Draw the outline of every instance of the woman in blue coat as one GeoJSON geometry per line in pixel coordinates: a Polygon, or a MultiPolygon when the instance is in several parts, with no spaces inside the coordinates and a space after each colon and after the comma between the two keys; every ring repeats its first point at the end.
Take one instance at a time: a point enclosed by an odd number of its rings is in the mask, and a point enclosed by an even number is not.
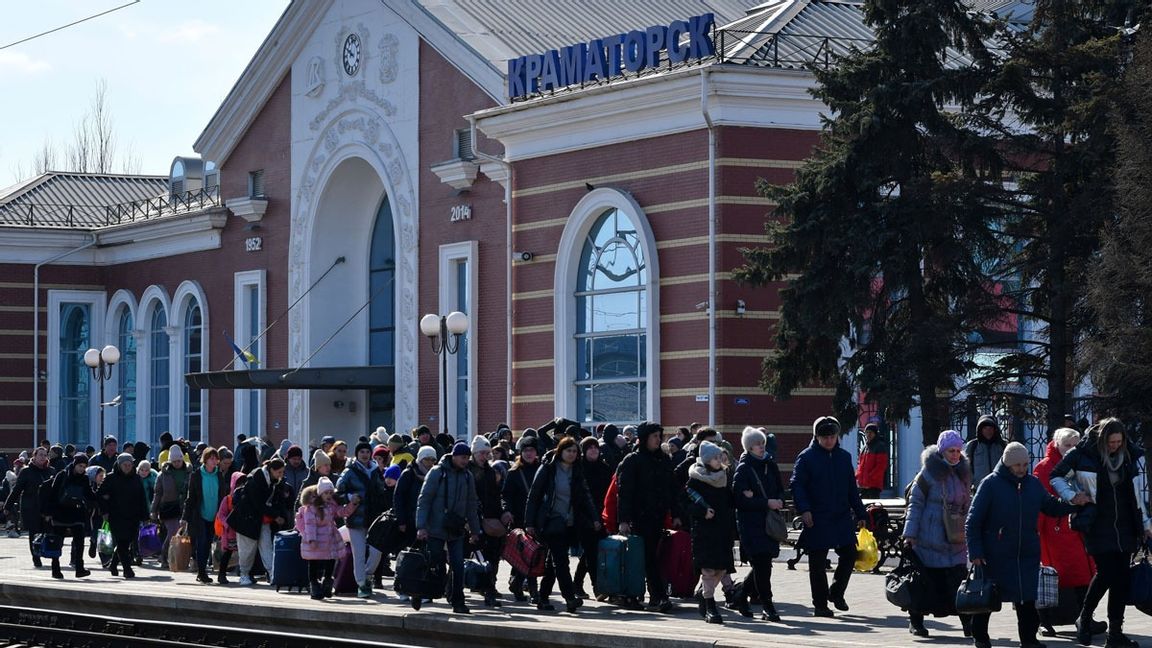
{"type": "Polygon", "coordinates": [[[813,442],[797,458],[792,472],[791,487],[797,511],[801,514],[804,525],[798,544],[809,554],[809,575],[815,617],[830,617],[834,615],[828,607],[830,601],[839,611],[849,610],[844,597],[856,558],[856,529],[863,526],[867,516],[856,484],[852,456],[838,445],[842,429],[834,417],[821,417],[813,423],[813,442]],[[835,550],[839,559],[830,590],[825,571],[828,550],[835,550]]]}
{"type": "Polygon", "coordinates": [[[737,524],[743,558],[752,565],[752,571],[746,576],[737,605],[743,614],[747,607],[747,592],[754,588],[758,592],[763,608],[761,619],[779,623],[780,618],[774,606],[771,584],[772,562],[780,553],[780,544],[768,536],[766,529],[767,511],[783,509],[784,494],[780,472],[772,454],[767,451],[767,436],[757,428],[746,426],[741,439],[745,453],[741,458],[733,479],[737,524]]]}
{"type": "MultiPolygon", "coordinates": [[[[930,636],[923,623],[925,612],[944,617],[956,613],[953,594],[965,577],[967,565],[966,545],[963,533],[966,516],[971,504],[971,466],[962,452],[963,440],[959,433],[948,429],[940,434],[936,445],[928,446],[921,455],[922,468],[909,486],[907,516],[902,536],[906,545],[913,550],[932,592],[944,593],[931,601],[922,602],[923,607],[909,611],[910,633],[920,637],[930,636]]],[[[966,636],[970,635],[970,616],[962,615],[961,620],[966,636]]]]}
{"type": "MultiPolygon", "coordinates": [[[[1000,463],[978,486],[966,523],[966,536],[969,559],[974,566],[985,566],[987,576],[996,583],[1001,600],[1015,604],[1021,648],[1038,648],[1036,633],[1039,627],[1039,616],[1035,607],[1040,559],[1040,545],[1036,522],[1040,511],[1055,518],[1072,512],[1076,509],[1051,496],[1029,472],[1030,457],[1026,448],[1017,441],[1007,445],[1000,463]]],[[[990,648],[991,644],[988,634],[989,613],[972,616],[972,634],[976,648],[990,648]]]]}

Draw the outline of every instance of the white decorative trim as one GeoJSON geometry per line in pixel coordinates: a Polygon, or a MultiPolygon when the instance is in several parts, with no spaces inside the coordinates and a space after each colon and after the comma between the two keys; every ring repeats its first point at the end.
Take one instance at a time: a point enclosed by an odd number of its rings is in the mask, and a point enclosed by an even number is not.
{"type": "MultiPolygon", "coordinates": [[[[119,345],[119,320],[123,311],[127,310],[132,318],[133,334],[139,328],[139,321],[137,315],[137,305],[133,294],[125,289],[119,289],[111,298],[105,311],[104,344],[119,345]]],[[[105,408],[104,415],[106,429],[115,430],[117,423],[117,408],[105,408]]],[[[119,386],[122,363],[113,366],[111,378],[108,382],[114,386],[119,386]]],[[[105,398],[114,398],[116,393],[106,394],[105,398]]],[[[120,349],[123,355],[125,349],[120,349]]],[[[121,443],[126,440],[120,439],[121,443]]]]}
{"type": "Polygon", "coordinates": [[[506,160],[515,161],[700,129],[705,127],[700,104],[702,70],[708,69],[710,85],[709,111],[716,125],[820,131],[820,117],[827,109],[807,92],[816,85],[809,72],[722,66],[711,66],[645,77],[481,111],[474,114],[479,127],[486,135],[503,143],[506,160]]]}
{"type": "MultiPolygon", "coordinates": [[[[99,340],[105,339],[104,331],[106,295],[105,291],[49,290],[47,309],[47,354],[46,358],[47,376],[46,404],[47,414],[46,422],[50,437],[61,438],[61,426],[59,405],[61,386],[57,371],[60,365],[60,342],[61,332],[60,309],[63,304],[84,304],[89,306],[89,338],[90,348],[97,348],[99,340]]],[[[98,390],[95,380],[89,379],[89,420],[88,443],[99,448],[99,422],[100,412],[98,390]]],[[[88,373],[86,365],[81,371],[88,373]]]]}
{"type": "Polygon", "coordinates": [[[647,420],[660,421],[660,298],[659,285],[660,276],[656,239],[644,211],[630,194],[611,188],[598,188],[586,194],[573,208],[558,245],[554,279],[554,400],[557,412],[576,417],[576,392],[574,384],[576,361],[573,341],[576,328],[576,313],[574,293],[585,238],[598,217],[610,209],[616,209],[628,215],[636,225],[649,273],[646,287],[648,307],[646,362],[647,384],[647,420]]]}
{"type": "Polygon", "coordinates": [[[333,4],[333,0],[311,0],[290,3],[195,143],[193,148],[206,160],[214,161],[220,166],[224,166],[228,157],[279,85],[313,32],[333,4]]]}
{"type": "MultiPolygon", "coordinates": [[[[248,315],[253,305],[248,302],[247,287],[256,285],[258,293],[257,313],[258,327],[262,332],[266,325],[266,271],[261,269],[234,273],[234,317],[232,335],[238,346],[245,348],[250,341],[250,334],[248,330],[248,315]]],[[[260,436],[265,427],[266,417],[266,390],[233,390],[234,410],[234,432],[242,432],[250,436],[260,436]],[[256,395],[257,421],[257,430],[247,429],[249,401],[254,391],[256,395]]],[[[252,351],[264,367],[267,337],[261,337],[252,351]]],[[[233,359],[231,369],[236,370],[243,370],[246,366],[237,359],[233,359]]]]}
{"type": "MultiPolygon", "coordinates": [[[[371,166],[381,180],[392,209],[397,260],[396,273],[396,322],[416,322],[418,318],[418,206],[416,190],[403,149],[384,115],[362,106],[353,106],[347,111],[337,114],[320,132],[295,185],[289,254],[289,302],[295,302],[310,286],[313,233],[320,195],[339,165],[347,159],[359,158],[371,166]]],[[[414,325],[396,327],[395,401],[397,421],[416,421],[418,417],[418,328],[414,325]]],[[[296,368],[308,357],[310,299],[306,295],[300,306],[289,313],[289,363],[296,368]]],[[[289,390],[289,438],[300,443],[308,438],[309,405],[306,391],[289,390]]]]}
{"type": "Polygon", "coordinates": [[[268,200],[265,198],[254,198],[245,196],[226,200],[225,205],[232,213],[248,222],[256,222],[260,221],[265,213],[268,206],[268,200]]]}
{"type": "MultiPolygon", "coordinates": [[[[207,296],[198,281],[186,280],[179,285],[172,298],[173,310],[179,317],[180,334],[177,338],[177,362],[170,363],[174,380],[171,385],[179,385],[179,389],[172,389],[176,394],[177,409],[181,436],[187,437],[187,432],[184,428],[185,394],[185,377],[184,366],[186,351],[183,332],[186,309],[194,299],[201,311],[201,371],[210,371],[210,356],[209,351],[211,345],[209,307],[207,296]]],[[[206,390],[201,390],[201,422],[202,438],[189,441],[200,441],[209,442],[210,437],[209,414],[209,398],[206,390]]]]}
{"type": "Polygon", "coordinates": [[[492,181],[498,183],[503,189],[507,189],[511,176],[511,170],[509,165],[504,163],[492,161],[484,161],[480,163],[480,171],[492,181]]]}
{"type": "MultiPolygon", "coordinates": [[[[468,341],[469,392],[468,397],[468,434],[465,440],[470,441],[478,432],[478,393],[477,384],[479,352],[479,338],[476,334],[480,308],[478,285],[479,270],[478,265],[479,254],[477,240],[440,245],[438,266],[439,288],[439,314],[445,315],[455,310],[458,299],[454,268],[456,262],[463,261],[467,264],[469,290],[467,295],[469,326],[467,333],[468,341]]],[[[445,401],[448,406],[446,420],[454,424],[457,419],[456,392],[458,374],[455,363],[449,357],[447,381],[449,393],[446,402],[441,389],[443,379],[438,382],[439,403],[445,401]]],[[[454,437],[461,440],[460,431],[450,426],[454,437]]],[[[437,372],[439,377],[440,367],[438,362],[437,372]]]]}
{"type": "Polygon", "coordinates": [[[442,182],[459,191],[469,189],[476,179],[480,166],[475,161],[460,159],[455,159],[433,165],[430,169],[442,182]]]}
{"type": "MultiPolygon", "coordinates": [[[[68,265],[93,266],[106,266],[174,256],[195,252],[221,248],[220,233],[227,219],[227,212],[222,208],[214,208],[193,214],[174,216],[104,228],[95,231],[101,246],[88,249],[69,256],[68,265]]],[[[0,248],[0,263],[35,264],[90,241],[93,232],[88,231],[17,227],[1,227],[0,234],[4,244],[0,248]]]]}
{"type": "MultiPolygon", "coordinates": [[[[141,297],[138,309],[140,319],[137,325],[142,334],[137,346],[137,440],[144,440],[150,445],[155,445],[158,440],[151,437],[150,428],[152,409],[151,397],[152,387],[151,363],[153,354],[152,348],[151,319],[156,308],[162,308],[165,315],[165,321],[171,323],[171,303],[164,289],[156,284],[147,288],[141,297]]],[[[171,408],[169,414],[169,428],[171,428],[171,408]]],[[[171,397],[172,386],[170,381],[169,386],[169,394],[171,397]]],[[[157,455],[163,449],[156,449],[157,455]]],[[[169,357],[170,367],[173,362],[169,357]]]]}

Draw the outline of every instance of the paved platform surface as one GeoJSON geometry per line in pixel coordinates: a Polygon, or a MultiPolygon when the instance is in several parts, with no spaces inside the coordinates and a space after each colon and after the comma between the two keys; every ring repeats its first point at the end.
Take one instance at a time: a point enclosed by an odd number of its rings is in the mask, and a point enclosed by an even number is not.
{"type": "MultiPolygon", "coordinates": [[[[850,611],[828,620],[811,617],[806,562],[789,572],[783,562],[792,552],[786,549],[772,576],[781,623],[775,624],[745,619],[725,610],[725,626],[708,625],[698,618],[694,604],[685,600],[672,615],[627,610],[589,600],[577,615],[537,612],[533,606],[505,599],[503,609],[485,609],[477,596],[469,595],[470,616],[453,615],[441,599],[416,612],[387,592],[367,602],[349,596],[314,602],[305,594],[277,592],[266,584],[248,587],[197,584],[193,574],[161,571],[153,560],[147,560],[134,581],[115,578],[99,567],[87,579],[52,580],[48,568],[32,568],[25,539],[0,538],[0,603],[134,618],[165,619],[230,627],[277,627],[283,630],[311,634],[327,631],[346,638],[371,639],[421,646],[498,645],[630,646],[691,647],[716,646],[967,646],[956,618],[926,621],[932,638],[915,640],[907,631],[906,616],[885,601],[882,575],[854,574],[847,595],[850,611]]],[[[991,635],[995,646],[1017,646],[1014,614],[1008,610],[992,616],[991,635]]],[[[1152,646],[1152,619],[1130,607],[1125,631],[1146,646],[1152,646]]],[[[1071,627],[1062,627],[1060,637],[1040,639],[1050,646],[1072,646],[1071,627]]]]}

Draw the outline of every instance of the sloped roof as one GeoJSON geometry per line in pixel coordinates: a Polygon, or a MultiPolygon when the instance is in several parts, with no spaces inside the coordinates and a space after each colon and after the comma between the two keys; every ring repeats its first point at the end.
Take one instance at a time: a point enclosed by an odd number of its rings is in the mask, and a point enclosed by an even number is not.
{"type": "Polygon", "coordinates": [[[167,193],[167,176],[154,176],[58,172],[50,171],[0,192],[0,225],[8,225],[88,229],[108,225],[108,207],[151,199],[167,193]]]}

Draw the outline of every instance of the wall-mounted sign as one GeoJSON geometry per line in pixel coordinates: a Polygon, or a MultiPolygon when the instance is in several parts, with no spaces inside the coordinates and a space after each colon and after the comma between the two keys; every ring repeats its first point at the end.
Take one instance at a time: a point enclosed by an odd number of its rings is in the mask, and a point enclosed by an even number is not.
{"type": "Polygon", "coordinates": [[[245,251],[248,252],[262,251],[262,237],[250,237],[245,239],[245,251]]]}
{"type": "Polygon", "coordinates": [[[694,397],[696,402],[709,402],[709,394],[698,394],[694,397]]]}
{"type": "Polygon", "coordinates": [[[450,222],[456,222],[470,220],[472,219],[472,208],[470,204],[464,204],[462,205],[456,205],[451,208],[450,222]]]}
{"type": "Polygon", "coordinates": [[[511,100],[521,99],[539,93],[588,82],[606,81],[623,76],[625,71],[634,72],[659,66],[662,52],[666,51],[668,61],[673,64],[706,58],[716,53],[711,33],[715,24],[714,14],[708,13],[685,20],[674,21],[667,26],[654,26],[584,43],[578,43],[540,54],[524,56],[507,61],[507,93],[511,100]],[[687,43],[680,43],[684,36],[688,36],[687,43]]]}
{"type": "Polygon", "coordinates": [[[736,397],[734,400],[734,404],[738,406],[746,406],[750,404],[749,398],[743,397],[736,397]]]}

